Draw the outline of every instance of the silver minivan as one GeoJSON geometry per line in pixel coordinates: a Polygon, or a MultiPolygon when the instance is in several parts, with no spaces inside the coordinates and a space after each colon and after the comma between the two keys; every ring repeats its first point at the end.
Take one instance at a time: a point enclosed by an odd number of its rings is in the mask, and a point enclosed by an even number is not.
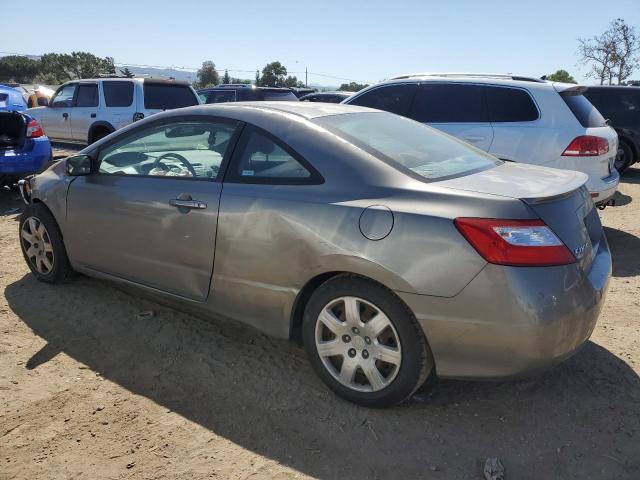
{"type": "Polygon", "coordinates": [[[36,119],[42,126],[50,140],[84,144],[90,144],[131,123],[161,111],[200,104],[196,93],[188,83],[171,79],[137,78],[101,78],[71,81],[60,86],[47,106],[29,109],[27,113],[36,119]]]}

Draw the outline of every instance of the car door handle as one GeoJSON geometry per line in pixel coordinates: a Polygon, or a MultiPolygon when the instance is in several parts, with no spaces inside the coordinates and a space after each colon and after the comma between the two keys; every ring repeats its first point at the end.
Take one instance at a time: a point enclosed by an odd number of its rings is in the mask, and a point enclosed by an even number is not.
{"type": "Polygon", "coordinates": [[[62,114],[62,117],[66,120],[68,118],[69,114],[65,112],[65,113],[62,114]]]}
{"type": "Polygon", "coordinates": [[[91,113],[90,116],[92,118],[96,118],[96,113],[91,113]]]}
{"type": "Polygon", "coordinates": [[[199,209],[207,209],[207,203],[202,201],[196,200],[173,199],[168,202],[172,206],[180,208],[199,209]]]}

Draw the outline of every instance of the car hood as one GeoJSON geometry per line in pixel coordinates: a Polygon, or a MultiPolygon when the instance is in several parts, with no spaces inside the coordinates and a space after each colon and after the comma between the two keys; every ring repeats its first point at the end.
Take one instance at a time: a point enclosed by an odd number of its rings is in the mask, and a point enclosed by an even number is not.
{"type": "Polygon", "coordinates": [[[439,182],[439,185],[449,188],[526,200],[534,200],[562,195],[575,190],[585,184],[588,178],[586,174],[576,171],[564,170],[510,162],[506,162],[496,167],[469,175],[439,182]]]}

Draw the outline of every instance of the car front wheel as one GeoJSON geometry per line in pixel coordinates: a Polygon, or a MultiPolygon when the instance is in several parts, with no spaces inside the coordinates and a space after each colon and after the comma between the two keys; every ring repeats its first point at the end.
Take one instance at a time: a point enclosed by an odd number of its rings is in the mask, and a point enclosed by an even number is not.
{"type": "Polygon", "coordinates": [[[313,294],[306,308],[303,323],[304,344],[315,370],[326,384],[336,393],[346,399],[359,404],[372,407],[384,407],[396,404],[406,399],[422,385],[434,368],[432,356],[423,333],[411,311],[393,292],[373,281],[353,275],[340,275],[325,282],[313,294]]]}
{"type": "Polygon", "coordinates": [[[19,229],[20,243],[24,258],[32,272],[38,280],[50,283],[60,283],[67,279],[72,272],[67,256],[61,232],[51,212],[43,205],[35,203],[29,205],[21,215],[19,229]]]}

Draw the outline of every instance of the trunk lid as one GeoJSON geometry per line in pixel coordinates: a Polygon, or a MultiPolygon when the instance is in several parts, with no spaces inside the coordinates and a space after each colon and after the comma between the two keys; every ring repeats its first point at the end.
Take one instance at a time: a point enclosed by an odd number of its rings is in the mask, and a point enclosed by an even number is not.
{"type": "Polygon", "coordinates": [[[438,183],[448,188],[508,197],[521,200],[542,220],[546,223],[565,244],[576,258],[580,266],[585,270],[589,268],[603,236],[602,228],[598,215],[585,184],[588,176],[580,172],[554,169],[525,164],[505,163],[498,167],[473,174],[438,183]]]}
{"type": "Polygon", "coordinates": [[[0,112],[0,150],[14,149],[18,149],[22,147],[25,138],[27,125],[26,117],[17,112],[0,112]]]}

